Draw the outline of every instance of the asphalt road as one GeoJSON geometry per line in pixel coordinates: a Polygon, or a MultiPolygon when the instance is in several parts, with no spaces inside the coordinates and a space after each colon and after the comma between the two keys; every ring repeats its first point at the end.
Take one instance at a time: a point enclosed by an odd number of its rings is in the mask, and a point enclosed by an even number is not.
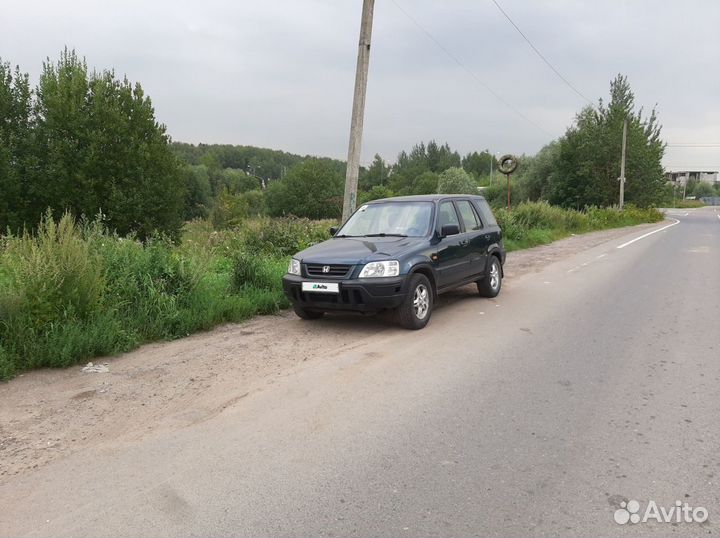
{"type": "MultiPolygon", "coordinates": [[[[76,454],[0,486],[0,535],[127,536],[608,536],[695,536],[717,534],[720,515],[720,218],[714,208],[671,212],[672,219],[652,230],[680,222],[629,244],[647,231],[637,232],[553,263],[540,271],[506,281],[497,301],[461,294],[447,299],[424,331],[383,333],[338,356],[322,357],[293,368],[265,390],[251,394],[211,420],[173,432],[160,432],[140,441],[76,454]],[[708,510],[707,522],[617,524],[612,517],[622,501],[632,499],[669,508],[678,500],[708,510]]],[[[323,328],[345,325],[349,333],[360,320],[340,317],[317,321],[316,339],[323,339],[323,328]]]]}

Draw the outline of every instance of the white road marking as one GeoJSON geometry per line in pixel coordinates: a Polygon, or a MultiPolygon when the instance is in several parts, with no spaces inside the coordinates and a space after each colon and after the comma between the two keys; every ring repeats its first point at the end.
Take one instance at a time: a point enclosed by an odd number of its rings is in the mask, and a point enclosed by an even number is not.
{"type": "Polygon", "coordinates": [[[600,259],[606,256],[607,254],[608,253],[604,253],[602,254],[597,256],[596,259],[600,259]]]}
{"type": "Polygon", "coordinates": [[[620,245],[615,248],[621,249],[649,236],[664,230],[668,228],[676,225],[681,222],[677,219],[671,219],[676,221],[675,222],[653,231],[647,233],[629,241],[620,245]]]}

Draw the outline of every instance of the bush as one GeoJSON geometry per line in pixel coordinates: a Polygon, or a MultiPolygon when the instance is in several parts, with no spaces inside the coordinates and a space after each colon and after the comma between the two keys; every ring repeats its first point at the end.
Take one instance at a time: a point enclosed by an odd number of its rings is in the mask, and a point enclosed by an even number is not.
{"type": "Polygon", "coordinates": [[[358,202],[358,206],[373,200],[388,198],[394,196],[393,191],[386,186],[376,185],[370,189],[370,191],[360,193],[358,202]]]}
{"type": "Polygon", "coordinates": [[[547,243],[573,233],[632,225],[662,220],[663,216],[657,209],[640,209],[629,205],[623,211],[616,208],[587,208],[584,212],[552,206],[545,202],[525,202],[508,211],[505,207],[493,209],[496,218],[503,231],[507,250],[513,250],[547,243]]]}
{"type": "MultiPolygon", "coordinates": [[[[282,294],[281,277],[287,267],[287,258],[257,253],[231,257],[243,245],[240,231],[228,231],[220,244],[194,243],[192,249],[176,246],[166,238],[159,237],[143,242],[109,233],[100,222],[79,225],[67,214],[57,224],[49,216],[43,220],[37,236],[7,237],[0,240],[0,380],[26,369],[40,367],[62,367],[97,356],[125,351],[147,341],[179,337],[227,321],[236,321],[258,314],[274,312],[289,305],[282,294]]],[[[221,236],[205,230],[211,238],[221,236]]]]}
{"type": "Polygon", "coordinates": [[[282,256],[289,256],[314,244],[329,239],[329,228],[335,221],[312,221],[308,219],[288,217],[272,219],[266,218],[249,221],[243,226],[242,233],[246,248],[251,252],[257,252],[282,256]]]}
{"type": "Polygon", "coordinates": [[[625,226],[637,224],[643,222],[658,222],[664,218],[663,214],[655,208],[638,208],[632,205],[628,205],[622,210],[616,207],[605,208],[591,207],[586,209],[591,229],[601,229],[625,226]]]}
{"type": "Polygon", "coordinates": [[[336,218],[341,215],[343,199],[343,177],[333,166],[330,162],[319,159],[309,159],[304,162],[291,168],[282,180],[270,183],[267,191],[267,204],[269,215],[278,217],[290,215],[315,219],[330,218],[336,218]]]}
{"type": "Polygon", "coordinates": [[[234,262],[232,280],[233,287],[235,291],[239,291],[249,285],[264,290],[282,290],[281,279],[287,268],[287,260],[274,258],[242,252],[236,256],[234,262]]]}
{"type": "Polygon", "coordinates": [[[89,244],[83,239],[80,230],[71,216],[67,213],[56,223],[53,219],[51,213],[47,213],[38,226],[37,234],[34,238],[28,234],[9,243],[4,253],[4,264],[12,295],[3,297],[5,318],[10,317],[8,312],[12,312],[13,321],[38,326],[59,321],[65,318],[85,319],[99,307],[104,284],[102,269],[98,259],[90,250],[89,244]]]}
{"type": "Polygon", "coordinates": [[[469,175],[462,168],[454,167],[446,170],[440,174],[437,186],[437,193],[444,194],[478,194],[478,187],[469,175]]]}
{"type": "Polygon", "coordinates": [[[238,225],[249,216],[249,203],[243,196],[231,194],[228,190],[224,190],[217,198],[211,214],[212,223],[215,229],[223,229],[238,225]]]}

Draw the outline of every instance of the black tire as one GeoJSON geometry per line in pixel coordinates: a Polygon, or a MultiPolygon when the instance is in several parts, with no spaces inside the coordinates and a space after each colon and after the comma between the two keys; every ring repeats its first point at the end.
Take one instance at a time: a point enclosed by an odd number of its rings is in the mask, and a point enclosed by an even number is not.
{"type": "Polygon", "coordinates": [[[485,277],[477,282],[477,286],[480,296],[491,298],[498,296],[502,285],[502,268],[499,259],[495,256],[491,256],[488,266],[487,273],[485,277]]]}
{"type": "Polygon", "coordinates": [[[302,319],[307,320],[313,320],[321,318],[326,312],[321,311],[317,311],[307,310],[299,306],[295,305],[293,307],[295,314],[302,319]]]}
{"type": "Polygon", "coordinates": [[[432,313],[434,292],[431,283],[425,275],[415,273],[410,278],[408,288],[408,292],[403,302],[397,309],[398,319],[401,326],[407,329],[416,330],[424,328],[428,323],[432,313]]]}

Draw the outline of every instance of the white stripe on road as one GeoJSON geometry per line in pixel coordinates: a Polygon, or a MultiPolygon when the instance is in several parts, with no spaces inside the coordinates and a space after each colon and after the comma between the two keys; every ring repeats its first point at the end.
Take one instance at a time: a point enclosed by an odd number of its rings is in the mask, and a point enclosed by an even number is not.
{"type": "Polygon", "coordinates": [[[676,221],[672,223],[656,230],[654,230],[636,238],[631,240],[616,247],[616,248],[621,249],[629,245],[656,233],[664,230],[675,225],[681,222],[677,219],[671,219],[676,221]]]}

